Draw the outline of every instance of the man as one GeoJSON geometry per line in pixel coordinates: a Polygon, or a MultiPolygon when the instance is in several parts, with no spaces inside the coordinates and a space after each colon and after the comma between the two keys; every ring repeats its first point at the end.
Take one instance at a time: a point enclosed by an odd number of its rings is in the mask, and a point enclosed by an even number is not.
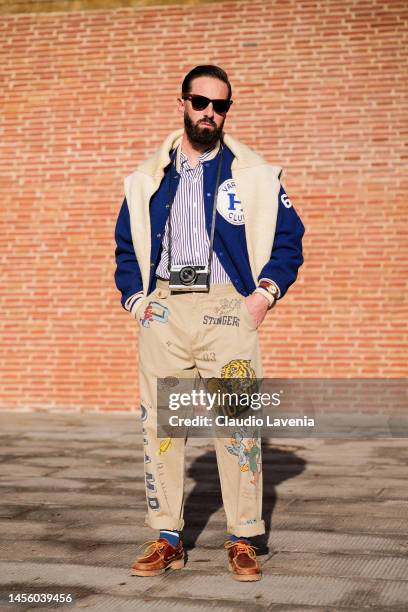
{"type": "MultiPolygon", "coordinates": [[[[263,378],[257,331],[267,313],[296,279],[298,270],[303,262],[302,249],[303,225],[280,183],[281,168],[269,165],[263,158],[222,130],[232,101],[230,83],[225,72],[216,66],[207,65],[194,67],[184,79],[177,109],[184,115],[184,129],[170,133],[156,153],[125,179],[125,196],[116,225],[116,284],[122,295],[121,304],[139,323],[139,352],[140,386],[145,454],[144,462],[147,504],[146,524],[161,532],[133,564],[132,573],[141,577],[161,574],[169,567],[180,570],[184,565],[184,551],[180,533],[183,528],[185,438],[157,438],[157,379],[250,379],[263,378]],[[200,276],[194,266],[201,266],[200,276]]],[[[214,439],[223,500],[229,536],[224,545],[228,552],[229,567],[235,579],[245,581],[259,580],[262,574],[250,538],[265,532],[262,510],[262,477],[260,440],[238,428],[232,437],[214,439]]]]}

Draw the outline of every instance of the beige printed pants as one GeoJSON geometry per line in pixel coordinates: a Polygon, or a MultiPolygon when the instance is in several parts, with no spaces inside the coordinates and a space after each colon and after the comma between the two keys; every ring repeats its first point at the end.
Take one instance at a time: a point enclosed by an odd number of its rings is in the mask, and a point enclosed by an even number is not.
{"type": "MultiPolygon", "coordinates": [[[[139,368],[144,444],[144,463],[146,494],[148,509],[145,524],[155,529],[183,530],[185,467],[184,459],[186,438],[173,438],[166,440],[157,437],[157,378],[174,377],[181,379],[190,379],[218,377],[250,377],[262,378],[262,367],[256,326],[247,308],[244,297],[238,293],[232,284],[214,284],[208,293],[169,293],[168,281],[158,280],[156,289],[147,297],[142,299],[136,314],[139,326],[139,368]]],[[[248,538],[266,532],[262,517],[262,475],[260,438],[246,438],[238,431],[230,438],[213,437],[218,467],[224,508],[227,520],[227,532],[248,538]]]]}

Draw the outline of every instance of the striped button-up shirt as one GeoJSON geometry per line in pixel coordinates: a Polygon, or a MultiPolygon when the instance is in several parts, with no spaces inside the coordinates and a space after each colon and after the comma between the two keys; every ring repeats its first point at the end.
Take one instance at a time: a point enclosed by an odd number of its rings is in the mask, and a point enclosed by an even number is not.
{"type": "MultiPolygon", "coordinates": [[[[180,175],[179,184],[171,208],[171,264],[182,265],[207,265],[209,255],[209,238],[206,229],[203,190],[203,161],[214,158],[218,152],[220,143],[215,148],[205,151],[199,158],[197,166],[193,168],[189,167],[188,159],[179,145],[176,156],[176,167],[180,175]]],[[[160,261],[156,271],[156,276],[165,279],[169,279],[168,265],[169,217],[166,223],[162,244],[163,248],[160,261]]],[[[231,283],[229,277],[220,262],[214,250],[213,252],[211,266],[210,284],[231,283]]]]}

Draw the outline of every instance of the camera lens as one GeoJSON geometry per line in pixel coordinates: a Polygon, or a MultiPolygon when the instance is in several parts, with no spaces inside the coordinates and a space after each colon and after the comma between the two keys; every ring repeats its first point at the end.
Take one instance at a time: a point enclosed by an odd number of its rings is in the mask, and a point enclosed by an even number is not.
{"type": "Polygon", "coordinates": [[[197,277],[197,273],[195,269],[194,268],[190,266],[186,266],[180,270],[180,280],[183,285],[189,285],[193,284],[197,277]]]}

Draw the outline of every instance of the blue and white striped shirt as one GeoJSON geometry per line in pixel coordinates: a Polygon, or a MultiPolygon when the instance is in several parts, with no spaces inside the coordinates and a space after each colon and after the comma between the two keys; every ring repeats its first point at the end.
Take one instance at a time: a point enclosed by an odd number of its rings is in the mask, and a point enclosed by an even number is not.
{"type": "MultiPolygon", "coordinates": [[[[209,238],[206,229],[203,190],[203,161],[214,158],[218,151],[220,144],[215,147],[206,151],[199,157],[197,166],[193,168],[189,167],[188,159],[181,149],[181,143],[177,149],[176,164],[179,168],[180,178],[177,190],[171,208],[171,222],[172,238],[171,263],[178,265],[207,265],[209,255],[209,238]]],[[[162,244],[163,248],[160,261],[156,271],[156,276],[165,279],[169,279],[168,264],[169,218],[166,223],[162,244]]],[[[210,284],[231,283],[230,278],[224,269],[214,250],[213,252],[211,266],[210,284]]]]}

